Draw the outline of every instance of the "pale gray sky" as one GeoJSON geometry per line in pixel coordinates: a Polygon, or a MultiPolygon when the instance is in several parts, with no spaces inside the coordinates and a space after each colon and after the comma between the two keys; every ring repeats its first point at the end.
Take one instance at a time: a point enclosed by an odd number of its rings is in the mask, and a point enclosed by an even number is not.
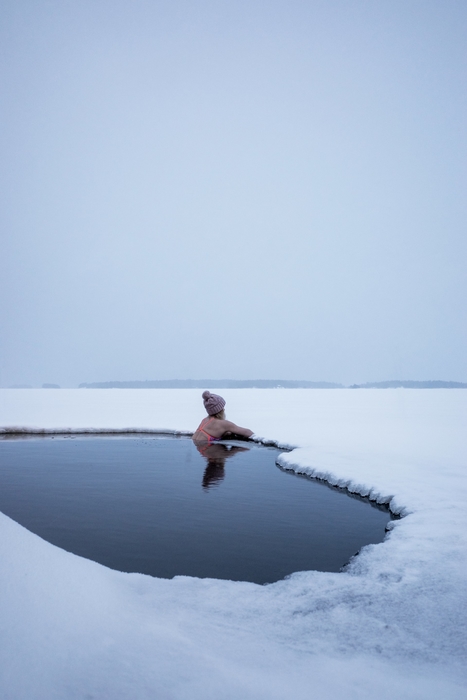
{"type": "Polygon", "coordinates": [[[348,383],[398,378],[467,380],[466,265],[466,61],[467,3],[449,0],[197,1],[119,0],[4,0],[0,7],[1,273],[1,330],[0,385],[58,383],[65,387],[91,381],[213,377],[327,380],[348,383]]]}

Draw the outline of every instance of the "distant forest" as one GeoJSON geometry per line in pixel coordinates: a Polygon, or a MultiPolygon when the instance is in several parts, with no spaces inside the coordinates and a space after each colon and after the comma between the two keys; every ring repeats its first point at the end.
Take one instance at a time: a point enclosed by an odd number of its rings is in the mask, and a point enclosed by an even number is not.
{"type": "Polygon", "coordinates": [[[412,388],[421,389],[454,388],[467,388],[467,383],[437,380],[423,381],[401,380],[393,380],[389,381],[367,383],[359,385],[352,385],[348,388],[354,389],[377,388],[385,389],[386,388],[412,388]]]}
{"type": "Polygon", "coordinates": [[[135,381],[118,381],[87,383],[80,384],[78,388],[141,388],[145,389],[154,388],[195,388],[210,389],[241,388],[344,388],[342,384],[323,382],[317,382],[293,380],[235,380],[223,379],[215,380],[211,379],[199,380],[157,380],[135,381]]]}
{"type": "MultiPolygon", "coordinates": [[[[220,379],[188,380],[157,380],[135,381],[117,381],[86,383],[81,383],[78,388],[88,388],[107,389],[111,388],[128,389],[162,389],[185,388],[212,389],[241,388],[303,388],[326,389],[346,388],[343,384],[328,382],[316,382],[296,380],[238,380],[220,379]]],[[[388,388],[429,389],[447,388],[452,389],[467,389],[467,383],[436,380],[421,381],[403,380],[392,380],[381,382],[372,382],[358,385],[354,384],[347,388],[362,389],[373,388],[384,389],[388,388]]]]}

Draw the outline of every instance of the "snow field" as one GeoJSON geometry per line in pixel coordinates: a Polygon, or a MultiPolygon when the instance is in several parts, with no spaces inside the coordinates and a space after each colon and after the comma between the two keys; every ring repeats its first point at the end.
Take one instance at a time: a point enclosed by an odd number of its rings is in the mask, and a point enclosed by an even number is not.
{"type": "MultiPolygon", "coordinates": [[[[75,698],[170,699],[354,698],[387,697],[458,699],[466,696],[467,526],[466,447],[467,391],[459,390],[244,390],[218,390],[226,399],[229,418],[254,430],[257,438],[296,448],[280,456],[281,464],[387,503],[405,517],[395,522],[384,543],[365,547],[343,573],[301,572],[270,586],[184,577],[167,580],[113,571],[50,545],[4,516],[0,516],[0,690],[5,700],[47,700],[75,698]]],[[[0,425],[2,429],[83,430],[135,429],[193,431],[203,414],[200,390],[0,390],[0,425]]]]}

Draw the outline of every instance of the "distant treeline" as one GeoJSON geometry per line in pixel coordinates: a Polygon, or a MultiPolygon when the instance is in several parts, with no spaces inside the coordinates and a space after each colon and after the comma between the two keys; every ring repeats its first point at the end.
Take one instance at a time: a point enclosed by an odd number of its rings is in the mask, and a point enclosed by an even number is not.
{"type": "MultiPolygon", "coordinates": [[[[178,389],[186,388],[209,389],[248,388],[290,388],[335,389],[339,388],[362,389],[375,388],[379,389],[396,388],[419,389],[467,389],[467,383],[437,380],[418,381],[410,380],[394,380],[379,382],[370,382],[362,384],[354,384],[348,387],[338,383],[328,382],[316,382],[301,380],[233,380],[225,379],[215,380],[211,379],[199,380],[156,380],[134,381],[117,381],[86,383],[81,383],[78,388],[85,388],[108,389],[112,388],[125,389],[178,389]]],[[[53,389],[60,389],[58,384],[47,383],[42,385],[42,388],[53,389]]],[[[18,385],[11,385],[6,388],[34,388],[29,385],[18,385]]]]}
{"type": "Polygon", "coordinates": [[[467,383],[456,382],[436,380],[423,381],[401,380],[391,380],[393,381],[376,382],[372,382],[359,385],[353,384],[349,388],[354,389],[377,388],[385,389],[386,388],[401,388],[430,389],[447,388],[451,389],[460,388],[467,388],[467,383]]]}
{"type": "MultiPolygon", "coordinates": [[[[300,380],[235,380],[223,379],[215,380],[211,379],[199,380],[185,379],[187,380],[156,380],[134,381],[117,381],[86,383],[81,383],[78,388],[85,388],[108,389],[112,388],[125,389],[169,389],[186,388],[209,389],[247,388],[304,388],[327,389],[346,388],[343,384],[328,382],[315,382],[300,380]]],[[[359,385],[355,384],[347,388],[354,389],[377,388],[382,389],[391,388],[428,389],[447,388],[451,389],[460,388],[467,388],[467,383],[436,380],[421,381],[405,380],[393,380],[381,382],[371,382],[359,385]]]]}
{"type": "Polygon", "coordinates": [[[79,388],[100,388],[104,389],[115,388],[125,389],[129,388],[134,389],[190,388],[209,389],[244,388],[317,388],[321,389],[344,388],[342,384],[326,382],[317,382],[293,380],[230,380],[226,379],[218,380],[189,380],[157,380],[135,381],[119,381],[84,383],[79,384],[79,388]]]}

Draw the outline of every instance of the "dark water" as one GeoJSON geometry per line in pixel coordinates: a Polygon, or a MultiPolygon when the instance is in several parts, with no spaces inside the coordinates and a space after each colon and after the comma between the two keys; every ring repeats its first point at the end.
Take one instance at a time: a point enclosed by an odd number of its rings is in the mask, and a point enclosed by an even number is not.
{"type": "Polygon", "coordinates": [[[308,570],[337,571],[365,544],[382,542],[390,516],[388,512],[316,481],[279,470],[275,463],[279,450],[244,443],[218,444],[203,457],[189,439],[156,437],[87,437],[0,440],[0,510],[46,540],[67,550],[115,569],[169,578],[179,574],[265,583],[276,581],[295,571],[308,570]]]}

